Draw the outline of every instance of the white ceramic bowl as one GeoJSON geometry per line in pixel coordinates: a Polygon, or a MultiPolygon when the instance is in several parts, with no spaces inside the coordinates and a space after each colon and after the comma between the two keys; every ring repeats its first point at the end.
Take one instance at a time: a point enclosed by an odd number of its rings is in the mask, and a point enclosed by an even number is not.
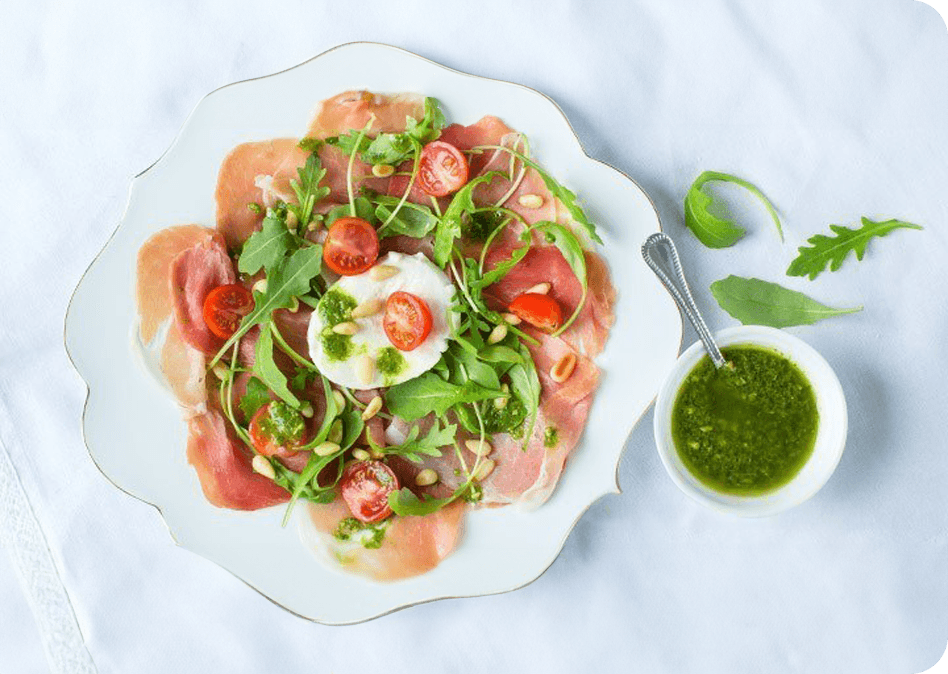
{"type": "Polygon", "coordinates": [[[842,388],[832,368],[820,354],[803,341],[782,330],[760,326],[740,326],[726,329],[715,334],[715,339],[720,347],[739,345],[757,345],[776,351],[796,364],[809,380],[815,392],[819,417],[819,425],[812,455],[793,479],[782,487],[762,495],[738,496],[720,493],[706,486],[690,473],[681,460],[674,446],[671,430],[671,415],[678,391],[685,378],[706,353],[700,341],[691,345],[679,358],[660,391],[656,403],[654,418],[654,433],[660,456],[667,471],[678,487],[693,499],[718,511],[750,517],[773,515],[806,501],[823,486],[835,470],[844,449],[847,430],[847,408],[842,388]]]}

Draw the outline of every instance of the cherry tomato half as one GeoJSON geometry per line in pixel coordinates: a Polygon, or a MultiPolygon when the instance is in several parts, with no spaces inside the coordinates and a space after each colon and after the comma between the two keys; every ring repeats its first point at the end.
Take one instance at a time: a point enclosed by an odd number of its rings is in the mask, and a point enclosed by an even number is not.
{"type": "Polygon", "coordinates": [[[417,180],[420,187],[431,196],[440,197],[446,196],[458,190],[468,181],[469,171],[468,161],[464,155],[457,147],[442,141],[433,141],[424,146],[420,159],[419,171],[417,180]]]}
{"type": "Polygon", "coordinates": [[[243,317],[250,313],[254,306],[253,294],[240,284],[231,284],[216,287],[206,296],[203,307],[203,316],[206,324],[213,334],[220,338],[225,340],[232,336],[238,328],[243,317]]]}
{"type": "Polygon", "coordinates": [[[345,276],[363,273],[373,266],[379,255],[379,239],[374,227],[363,219],[352,217],[344,217],[335,221],[328,230],[328,234],[324,243],[323,260],[332,271],[345,276]]]}
{"type": "Polygon", "coordinates": [[[297,449],[305,444],[307,435],[305,423],[301,415],[283,402],[278,401],[264,404],[253,416],[249,425],[249,433],[253,446],[259,453],[270,457],[275,456],[283,458],[295,454],[297,449]]]}
{"type": "Polygon", "coordinates": [[[432,318],[430,310],[426,302],[422,299],[412,294],[402,291],[396,291],[389,296],[386,302],[383,320],[383,327],[390,342],[401,351],[409,351],[413,350],[423,343],[430,333],[432,326],[432,318]]]}
{"type": "Polygon", "coordinates": [[[355,518],[366,523],[378,522],[393,513],[388,503],[388,495],[400,489],[399,482],[393,471],[384,462],[367,460],[351,463],[346,469],[341,479],[341,495],[355,518]]]}
{"type": "Polygon", "coordinates": [[[561,326],[563,322],[563,312],[558,302],[548,295],[535,293],[524,293],[512,301],[508,309],[524,321],[542,330],[552,332],[561,326]]]}

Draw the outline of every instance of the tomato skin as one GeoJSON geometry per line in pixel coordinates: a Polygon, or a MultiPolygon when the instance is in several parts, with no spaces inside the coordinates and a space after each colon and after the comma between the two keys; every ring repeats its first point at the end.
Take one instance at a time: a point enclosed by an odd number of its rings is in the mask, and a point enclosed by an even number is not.
{"type": "Polygon", "coordinates": [[[361,522],[370,523],[381,521],[390,515],[392,511],[388,503],[388,495],[400,489],[397,477],[388,465],[381,461],[367,460],[350,463],[346,468],[341,479],[341,494],[353,516],[361,522]]]}
{"type": "Polygon", "coordinates": [[[411,351],[418,347],[426,340],[432,328],[432,318],[430,310],[426,302],[422,299],[412,294],[402,291],[396,291],[390,295],[386,302],[383,320],[383,327],[390,342],[401,351],[411,351]]]}
{"type": "Polygon", "coordinates": [[[536,293],[524,293],[513,300],[509,306],[509,310],[524,321],[535,327],[545,331],[552,332],[561,326],[563,322],[563,314],[562,309],[557,301],[548,295],[536,293]]]}
{"type": "Polygon", "coordinates": [[[264,420],[269,416],[272,403],[268,403],[260,408],[252,417],[248,429],[252,444],[257,451],[264,456],[285,458],[297,454],[297,448],[303,446],[307,440],[305,431],[302,437],[295,441],[282,444],[265,431],[264,420]]]}
{"type": "Polygon", "coordinates": [[[363,273],[373,266],[379,256],[379,240],[375,228],[368,222],[360,218],[350,217],[338,218],[330,227],[323,248],[323,261],[335,273],[345,276],[363,273]]]}
{"type": "Polygon", "coordinates": [[[435,197],[443,197],[455,192],[468,182],[469,172],[469,165],[467,159],[461,151],[455,146],[443,141],[434,141],[425,145],[421,153],[419,171],[417,178],[419,185],[424,192],[435,197]]]}
{"type": "Polygon", "coordinates": [[[225,340],[231,337],[237,330],[243,317],[253,311],[254,303],[252,293],[240,284],[230,284],[216,287],[206,296],[203,307],[203,315],[205,323],[210,331],[219,338],[225,340]]]}

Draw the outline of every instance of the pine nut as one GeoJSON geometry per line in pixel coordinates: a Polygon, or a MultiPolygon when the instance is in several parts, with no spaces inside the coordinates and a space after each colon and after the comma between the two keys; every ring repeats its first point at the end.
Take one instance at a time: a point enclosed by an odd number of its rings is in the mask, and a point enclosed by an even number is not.
{"type": "Polygon", "coordinates": [[[350,336],[358,333],[361,329],[359,325],[351,321],[335,324],[331,329],[334,334],[346,335],[350,336]]]}
{"type": "Polygon", "coordinates": [[[432,469],[425,469],[416,474],[415,481],[416,485],[421,486],[428,486],[437,483],[439,479],[438,473],[432,469]]]}
{"type": "Polygon", "coordinates": [[[395,171],[395,167],[391,165],[387,164],[377,164],[372,167],[372,172],[375,177],[382,178],[391,176],[395,171]]]}
{"type": "Polygon", "coordinates": [[[473,476],[475,480],[482,481],[488,477],[493,471],[495,467],[495,461],[488,459],[480,463],[473,476]]]}
{"type": "Polygon", "coordinates": [[[380,281],[388,279],[397,274],[400,270],[396,267],[391,265],[385,265],[377,264],[370,269],[368,273],[370,278],[375,281],[380,281]]]}
{"type": "Polygon", "coordinates": [[[465,442],[466,448],[474,454],[481,457],[489,455],[493,449],[492,445],[488,441],[474,440],[472,439],[465,442]]]}
{"type": "Polygon", "coordinates": [[[569,352],[561,358],[550,370],[550,376],[553,381],[557,383],[563,383],[569,379],[575,368],[577,361],[575,353],[569,352]]]}
{"type": "Polygon", "coordinates": [[[378,298],[370,298],[357,305],[351,312],[351,318],[356,319],[368,317],[373,315],[379,312],[384,304],[382,300],[378,298]]]}
{"type": "Polygon", "coordinates": [[[514,314],[510,313],[504,313],[503,316],[504,321],[510,325],[515,325],[513,326],[519,325],[522,321],[522,319],[514,314]]]}
{"type": "Polygon", "coordinates": [[[337,411],[340,411],[344,409],[346,405],[346,400],[343,394],[337,389],[333,389],[332,394],[335,404],[337,411]]]}
{"type": "Polygon", "coordinates": [[[252,287],[252,291],[264,294],[267,292],[267,279],[263,278],[254,283],[252,287]]]}
{"type": "Polygon", "coordinates": [[[312,418],[314,415],[314,408],[310,402],[306,401],[300,408],[300,412],[304,418],[312,418]]]}
{"type": "Polygon", "coordinates": [[[228,370],[222,365],[217,363],[212,369],[213,374],[220,380],[223,381],[228,377],[228,370]]]}
{"type": "Polygon", "coordinates": [[[361,417],[363,421],[367,421],[372,418],[378,413],[382,406],[382,398],[377,395],[371,399],[362,413],[361,417]]]}
{"type": "Polygon", "coordinates": [[[311,232],[315,231],[319,226],[320,222],[317,220],[312,220],[307,226],[307,230],[311,232]]]}
{"type": "Polygon", "coordinates": [[[374,358],[365,354],[356,357],[355,368],[356,375],[361,384],[365,386],[369,386],[374,378],[375,372],[375,367],[374,358]]]}
{"type": "Polygon", "coordinates": [[[340,447],[339,443],[331,442],[327,440],[314,448],[314,453],[319,456],[328,456],[339,451],[340,447]]]}
{"type": "Polygon", "coordinates": [[[286,217],[286,225],[288,230],[293,231],[297,229],[299,221],[296,215],[293,211],[289,210],[288,209],[286,217]]]}
{"type": "MultiPolygon", "coordinates": [[[[493,400],[493,404],[496,410],[500,410],[504,409],[508,403],[508,397],[498,397],[493,400]]],[[[509,393],[509,386],[505,383],[501,385],[501,390],[505,393],[509,393]]]]}
{"type": "Polygon", "coordinates": [[[524,294],[541,294],[545,295],[548,294],[551,288],[551,284],[548,282],[544,282],[535,285],[525,291],[524,290],[524,294]]]}
{"type": "Polygon", "coordinates": [[[536,209],[540,208],[544,203],[543,197],[537,194],[523,194],[518,199],[518,203],[525,208],[536,209]]]}
{"type": "Polygon", "coordinates": [[[327,441],[338,444],[342,441],[343,433],[343,427],[341,419],[336,419],[331,425],[330,429],[327,435],[327,441]]]}
{"type": "Polygon", "coordinates": [[[360,461],[364,461],[369,460],[370,456],[369,452],[364,449],[361,448],[353,450],[352,454],[355,459],[360,461]]]}
{"type": "Polygon", "coordinates": [[[508,331],[508,327],[506,323],[501,323],[494,327],[487,339],[488,344],[495,344],[503,340],[507,335],[508,331]]]}
{"type": "Polygon", "coordinates": [[[276,477],[274,468],[268,459],[262,455],[258,454],[252,458],[252,467],[255,472],[267,478],[272,480],[276,477]]]}

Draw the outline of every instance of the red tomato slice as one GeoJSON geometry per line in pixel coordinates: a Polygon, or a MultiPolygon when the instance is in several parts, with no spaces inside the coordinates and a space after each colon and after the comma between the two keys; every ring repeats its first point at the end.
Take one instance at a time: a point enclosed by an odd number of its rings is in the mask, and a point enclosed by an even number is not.
{"type": "Polygon", "coordinates": [[[512,301],[508,309],[524,321],[542,330],[552,332],[561,326],[563,322],[563,312],[558,302],[548,295],[535,293],[524,293],[512,301]]]}
{"type": "Polygon", "coordinates": [[[323,254],[324,261],[331,270],[341,275],[354,275],[362,273],[372,267],[379,255],[379,240],[376,231],[372,225],[363,219],[352,217],[344,217],[335,221],[328,230],[328,234],[324,243],[323,254]]]}
{"type": "Polygon", "coordinates": [[[383,327],[390,342],[398,349],[402,351],[409,351],[413,350],[423,343],[430,333],[432,326],[432,318],[429,307],[425,301],[415,295],[402,291],[398,291],[391,294],[387,300],[383,320],[383,327]]]}
{"type": "Polygon", "coordinates": [[[239,284],[231,284],[214,288],[206,297],[203,306],[203,316],[206,324],[213,334],[220,338],[225,340],[232,336],[238,328],[243,317],[250,313],[254,306],[254,300],[251,292],[239,284]]]}
{"type": "Polygon", "coordinates": [[[269,457],[275,456],[283,458],[297,454],[297,449],[306,443],[306,427],[298,437],[291,439],[277,439],[268,428],[268,421],[271,428],[274,422],[270,417],[272,403],[268,403],[260,408],[251,419],[249,426],[249,433],[253,446],[259,453],[269,457]]]}
{"type": "Polygon", "coordinates": [[[419,171],[417,179],[421,189],[431,196],[440,197],[446,196],[458,190],[468,181],[469,167],[467,159],[459,149],[449,143],[441,141],[433,141],[424,146],[420,159],[419,171]]]}
{"type": "Polygon", "coordinates": [[[383,461],[368,461],[350,462],[341,479],[341,495],[355,518],[366,523],[378,522],[393,513],[388,503],[388,495],[400,489],[399,482],[393,471],[383,461]]]}

